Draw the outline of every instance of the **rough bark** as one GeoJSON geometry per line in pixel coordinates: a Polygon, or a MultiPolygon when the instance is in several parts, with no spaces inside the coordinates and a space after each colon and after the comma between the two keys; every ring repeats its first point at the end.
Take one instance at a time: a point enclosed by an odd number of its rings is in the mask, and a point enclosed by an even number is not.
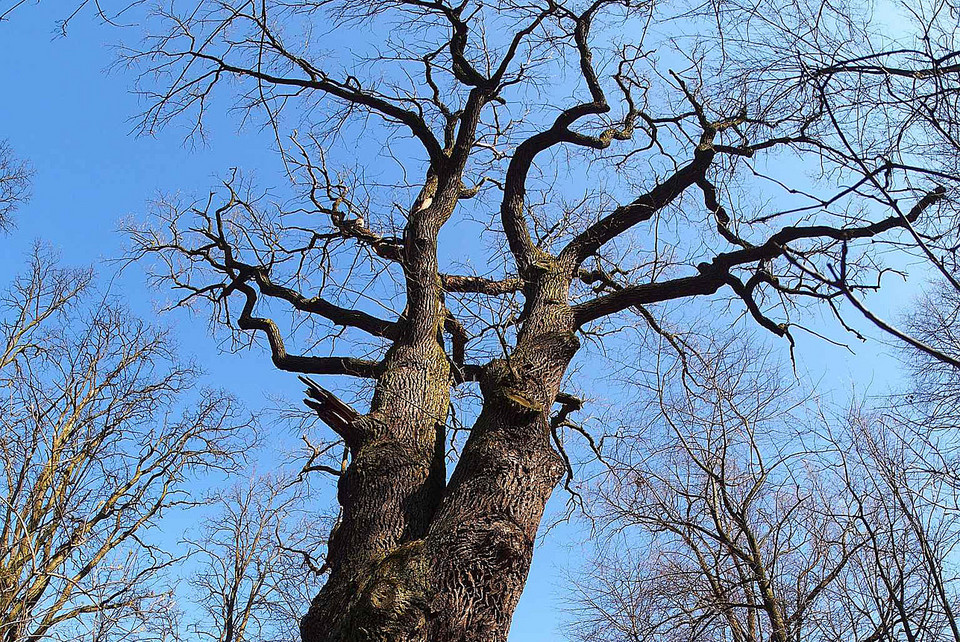
{"type": "Polygon", "coordinates": [[[548,499],[563,473],[562,461],[550,443],[549,415],[565,369],[579,346],[567,297],[569,274],[555,266],[528,294],[528,320],[511,355],[484,365],[480,378],[483,406],[450,481],[444,488],[442,421],[452,381],[441,347],[429,356],[421,350],[396,349],[379,381],[372,412],[356,422],[365,430],[372,424],[383,437],[353,449],[355,458],[339,487],[345,517],[330,540],[331,577],[301,623],[304,642],[381,641],[504,641],[532,561],[535,537],[548,499]],[[385,515],[402,515],[402,522],[385,515]]]}

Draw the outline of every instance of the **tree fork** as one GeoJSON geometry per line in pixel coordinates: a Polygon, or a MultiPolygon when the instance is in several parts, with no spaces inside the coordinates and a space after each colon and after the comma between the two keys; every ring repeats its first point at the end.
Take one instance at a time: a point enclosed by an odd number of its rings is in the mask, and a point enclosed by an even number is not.
{"type": "MultiPolygon", "coordinates": [[[[425,536],[403,542],[378,558],[371,558],[361,567],[355,565],[352,576],[337,582],[333,574],[302,623],[303,642],[387,642],[504,641],[532,561],[535,538],[547,501],[564,473],[563,463],[549,441],[550,391],[543,390],[533,376],[517,382],[515,372],[537,370],[515,353],[512,366],[502,359],[485,366],[482,382],[484,404],[439,507],[425,536]]],[[[538,345],[562,359],[551,363],[553,374],[545,379],[558,381],[578,344],[572,335],[557,335],[538,345]]]]}
{"type": "MultiPolygon", "coordinates": [[[[362,555],[340,547],[345,520],[331,538],[330,556],[334,559],[353,554],[356,560],[347,567],[331,565],[331,577],[300,624],[304,642],[429,642],[504,642],[532,561],[535,539],[547,501],[564,474],[563,461],[550,442],[550,410],[559,392],[562,376],[579,346],[571,310],[566,300],[570,281],[557,263],[528,290],[530,319],[521,331],[517,348],[506,358],[494,360],[481,369],[480,385],[484,403],[448,485],[440,488],[442,499],[423,532],[411,530],[391,539],[392,548],[366,549],[362,555]]],[[[387,356],[389,364],[378,383],[373,408],[388,388],[394,390],[424,382],[392,371],[405,363],[387,356]]],[[[341,480],[341,502],[352,502],[350,475],[341,480]]],[[[444,396],[449,396],[449,360],[439,354],[445,365],[444,396]]],[[[364,504],[364,510],[380,515],[384,507],[373,501],[364,504]]],[[[435,460],[443,461],[444,444],[437,439],[435,460]]],[[[356,533],[350,540],[353,546],[370,544],[356,533]]],[[[411,398],[416,389],[407,388],[397,398],[411,398]]],[[[380,478],[394,484],[395,473],[380,478]]],[[[361,523],[357,520],[349,525],[354,529],[361,523]]],[[[411,502],[424,498],[410,495],[411,502]]]]}

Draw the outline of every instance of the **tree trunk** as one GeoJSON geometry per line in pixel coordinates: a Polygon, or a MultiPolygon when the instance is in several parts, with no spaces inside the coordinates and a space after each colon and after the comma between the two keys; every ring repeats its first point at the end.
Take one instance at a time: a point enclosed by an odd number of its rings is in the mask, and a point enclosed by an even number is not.
{"type": "Polygon", "coordinates": [[[330,534],[327,556],[329,578],[300,625],[304,641],[386,639],[365,636],[366,620],[375,619],[377,595],[370,595],[379,581],[390,575],[397,559],[404,559],[410,543],[422,539],[441,500],[445,480],[443,424],[449,401],[449,365],[441,345],[434,341],[418,345],[396,344],[385,361],[384,374],[379,378],[369,413],[356,420],[343,435],[351,452],[351,462],[338,484],[338,499],[342,509],[341,518],[330,534]]]}
{"type": "Polygon", "coordinates": [[[389,358],[390,365],[379,381],[372,411],[358,422],[377,426],[381,438],[354,448],[354,459],[339,487],[344,519],[332,535],[329,552],[330,577],[301,622],[303,642],[504,642],[531,564],[536,534],[548,499],[563,473],[563,463],[550,441],[550,410],[567,366],[579,346],[565,295],[567,284],[559,277],[551,288],[528,293],[528,319],[509,358],[495,360],[484,367],[480,383],[484,402],[453,474],[444,488],[442,424],[451,383],[437,353],[432,367],[421,366],[399,350],[389,358]],[[390,413],[384,411],[388,398],[399,400],[390,413]]]}

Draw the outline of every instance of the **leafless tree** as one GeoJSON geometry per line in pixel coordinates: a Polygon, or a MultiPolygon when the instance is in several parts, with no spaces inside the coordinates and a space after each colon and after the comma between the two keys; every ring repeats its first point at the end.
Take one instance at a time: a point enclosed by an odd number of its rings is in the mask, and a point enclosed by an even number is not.
{"type": "Polygon", "coordinates": [[[609,472],[598,489],[607,535],[572,602],[572,630],[578,639],[597,641],[685,640],[786,641],[868,640],[872,642],[958,640],[956,605],[960,592],[955,553],[960,537],[956,469],[956,438],[925,425],[911,426],[900,412],[856,408],[840,416],[828,416],[817,404],[799,397],[778,378],[776,365],[744,354],[742,346],[728,345],[693,353],[655,375],[647,397],[656,408],[648,422],[624,428],[627,437],[608,458],[609,472]]]}
{"type": "Polygon", "coordinates": [[[277,368],[301,374],[350,376],[367,382],[362,411],[311,380],[308,403],[348,449],[346,470],[316,462],[337,476],[342,515],[329,540],[325,583],[302,621],[303,640],[504,640],[525,580],[546,502],[572,468],[564,434],[579,432],[569,416],[583,404],[568,391],[570,364],[603,353],[617,331],[646,324],[652,334],[664,331],[654,304],[710,296],[791,342],[808,304],[819,303],[853,332],[842,314],[855,309],[883,327],[862,298],[914,253],[941,265],[955,246],[957,52],[953,6],[937,0],[904,6],[903,35],[886,35],[861,5],[784,0],[767,3],[605,0],[532,2],[195,0],[162,4],[144,23],[147,42],[126,53],[148,106],[140,128],[151,135],[175,118],[205,136],[209,110],[224,96],[274,133],[292,185],[275,191],[258,188],[236,171],[207,198],[160,202],[154,223],[133,229],[134,256],[154,260],[154,277],[177,292],[176,304],[204,308],[240,347],[263,339],[277,368]]]}
{"type": "Polygon", "coordinates": [[[858,413],[850,418],[847,438],[840,444],[848,455],[842,462],[845,494],[853,499],[859,530],[865,538],[865,547],[849,577],[845,601],[836,600],[836,621],[841,624],[835,634],[854,633],[859,639],[896,640],[960,640],[960,626],[957,609],[960,587],[955,551],[960,543],[960,520],[956,468],[957,440],[927,424],[912,425],[902,422],[900,414],[858,413]]]}
{"type": "Polygon", "coordinates": [[[8,230],[11,225],[11,217],[14,212],[29,196],[30,178],[32,173],[28,165],[22,161],[17,160],[9,146],[6,142],[0,140],[0,230],[8,230]]]}
{"type": "Polygon", "coordinates": [[[320,561],[323,541],[315,529],[305,528],[304,519],[303,485],[271,477],[258,477],[222,493],[217,504],[219,510],[207,520],[197,538],[191,542],[195,569],[191,575],[190,583],[202,613],[191,626],[198,638],[225,642],[298,640],[299,634],[296,624],[304,602],[317,590],[323,570],[320,561]]]}
{"type": "Polygon", "coordinates": [[[215,390],[196,390],[197,369],[176,359],[168,335],[142,322],[93,287],[91,272],[59,268],[49,254],[38,250],[25,273],[3,294],[0,321],[0,386],[4,410],[0,423],[0,451],[2,463],[0,506],[0,641],[170,639],[177,607],[164,575],[180,556],[156,530],[163,514],[187,508],[199,501],[186,491],[189,481],[236,469],[251,439],[252,427],[231,397],[215,390]]]}

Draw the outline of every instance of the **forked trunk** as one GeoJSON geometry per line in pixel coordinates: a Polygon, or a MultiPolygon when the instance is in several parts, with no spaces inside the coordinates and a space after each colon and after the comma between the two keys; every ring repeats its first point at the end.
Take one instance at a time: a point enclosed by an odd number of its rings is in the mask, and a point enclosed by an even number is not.
{"type": "MultiPolygon", "coordinates": [[[[504,642],[532,560],[535,537],[548,499],[563,473],[562,461],[550,443],[549,413],[563,374],[579,343],[570,330],[549,328],[533,339],[528,335],[508,359],[497,360],[484,367],[481,382],[484,403],[455,470],[445,488],[435,488],[436,478],[426,471],[436,471],[443,456],[442,449],[427,448],[426,427],[389,426],[390,435],[420,435],[420,447],[414,450],[395,443],[377,445],[391,456],[368,455],[361,446],[340,488],[345,518],[331,540],[329,581],[314,601],[301,626],[303,642],[504,642]],[[383,537],[385,514],[397,508],[406,525],[394,524],[388,537],[383,537]],[[361,526],[378,529],[379,538],[362,532],[349,535],[341,530],[361,526]],[[352,486],[362,470],[369,490],[352,486]],[[352,492],[366,496],[362,506],[352,501],[352,492]],[[366,550],[346,550],[347,542],[366,550]],[[383,502],[375,501],[378,492],[386,492],[383,502]],[[402,493],[404,505],[396,504],[402,493]]],[[[407,390],[406,399],[435,397],[407,390]]]]}

